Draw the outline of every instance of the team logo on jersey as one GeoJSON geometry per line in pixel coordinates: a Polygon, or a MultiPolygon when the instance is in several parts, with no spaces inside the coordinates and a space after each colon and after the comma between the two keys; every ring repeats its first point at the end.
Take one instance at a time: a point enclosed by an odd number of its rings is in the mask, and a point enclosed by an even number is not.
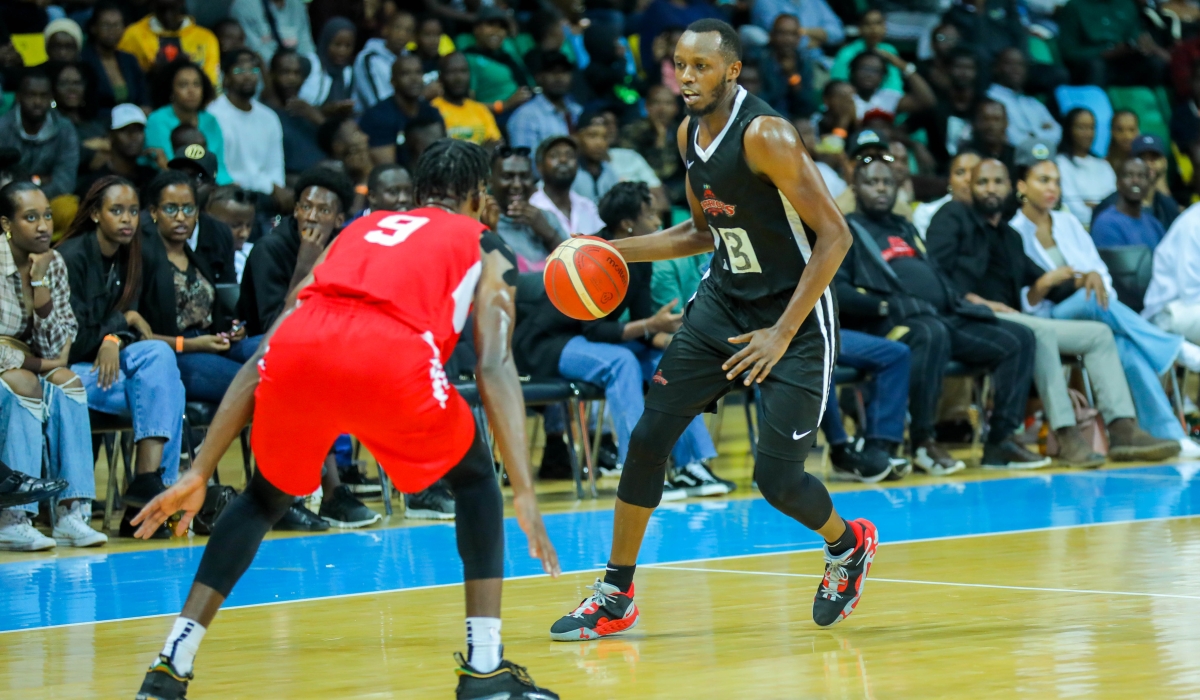
{"type": "Polygon", "coordinates": [[[736,205],[727,204],[716,198],[709,186],[705,184],[704,193],[704,197],[700,204],[705,214],[709,216],[716,216],[722,214],[729,216],[735,215],[736,205]]]}
{"type": "Polygon", "coordinates": [[[654,374],[651,380],[655,383],[660,384],[664,386],[668,384],[668,380],[664,377],[661,369],[654,374]]]}

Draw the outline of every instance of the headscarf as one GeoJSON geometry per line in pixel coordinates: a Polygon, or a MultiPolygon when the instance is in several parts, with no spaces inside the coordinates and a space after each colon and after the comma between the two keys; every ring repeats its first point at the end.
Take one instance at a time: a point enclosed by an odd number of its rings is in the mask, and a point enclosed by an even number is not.
{"type": "Polygon", "coordinates": [[[332,64],[328,56],[328,49],[334,38],[340,31],[347,30],[357,33],[356,25],[347,18],[338,16],[328,20],[321,31],[317,46],[318,56],[325,73],[331,78],[332,82],[326,101],[339,101],[353,98],[352,87],[352,66],[339,67],[332,64]]]}
{"type": "Polygon", "coordinates": [[[47,24],[44,30],[44,38],[47,40],[56,33],[63,32],[74,38],[78,49],[82,49],[84,44],[83,37],[83,32],[79,24],[72,20],[67,18],[59,18],[47,24]]]}

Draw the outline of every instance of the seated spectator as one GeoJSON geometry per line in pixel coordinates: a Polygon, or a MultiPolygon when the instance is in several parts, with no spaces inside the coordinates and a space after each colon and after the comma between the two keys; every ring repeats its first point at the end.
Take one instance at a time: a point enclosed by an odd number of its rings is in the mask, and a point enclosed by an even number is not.
{"type": "Polygon", "coordinates": [[[599,110],[584,111],[579,121],[575,137],[578,144],[579,165],[574,182],[571,187],[572,191],[597,203],[620,179],[615,170],[610,163],[608,154],[609,128],[603,111],[599,110]]]}
{"type": "Polygon", "coordinates": [[[38,504],[0,510],[0,550],[36,551],[54,548],[57,542],[71,547],[89,547],[107,543],[107,536],[91,528],[91,501],[96,496],[86,392],[79,377],[66,367],[69,350],[78,326],[70,304],[71,292],[62,255],[49,249],[53,223],[49,201],[35,184],[20,181],[0,188],[0,273],[7,279],[0,291],[0,410],[6,424],[0,459],[11,468],[33,479],[42,475],[44,449],[49,478],[66,480],[67,489],[59,495],[52,539],[44,536],[31,525],[30,516],[37,516],[38,504]]]}
{"type": "Polygon", "coordinates": [[[158,230],[159,240],[145,246],[143,284],[139,302],[140,312],[150,326],[154,338],[174,348],[181,378],[189,401],[219,403],[241,366],[256,352],[262,336],[247,337],[244,325],[230,318],[218,302],[216,291],[217,278],[202,258],[194,254],[188,243],[195,229],[213,221],[200,219],[194,190],[190,178],[181,172],[168,171],[155,178],[146,189],[147,206],[158,230]]]}
{"type": "Polygon", "coordinates": [[[827,142],[817,143],[815,126],[811,120],[798,119],[793,121],[793,125],[796,129],[803,143],[812,155],[815,164],[830,195],[836,199],[848,188],[842,175],[846,170],[844,144],[836,150],[827,148],[827,142]]]}
{"type": "Polygon", "coordinates": [[[262,57],[263,64],[269,64],[278,48],[289,48],[303,54],[316,52],[306,3],[301,0],[233,0],[229,9],[230,17],[239,23],[245,33],[245,47],[262,57]]]}
{"type": "MultiPolygon", "coordinates": [[[[859,39],[845,44],[837,53],[829,72],[831,79],[849,81],[851,77],[850,64],[853,59],[865,51],[876,51],[898,56],[898,49],[884,40],[887,34],[887,23],[882,10],[871,8],[861,15],[858,22],[859,39]]],[[[888,65],[880,88],[903,93],[905,88],[903,76],[895,65],[888,65]]]]}
{"type": "Polygon", "coordinates": [[[320,163],[327,156],[320,149],[317,140],[318,127],[325,122],[326,117],[322,110],[301,99],[299,93],[303,80],[304,61],[297,53],[288,49],[281,49],[274,54],[269,75],[271,90],[265,90],[263,96],[279,120],[282,133],[284,168],[287,174],[302,172],[320,163]]]}
{"type": "Polygon", "coordinates": [[[230,17],[225,17],[212,26],[212,30],[217,39],[221,54],[231,51],[247,48],[245,31],[237,21],[230,17]]]}
{"type": "Polygon", "coordinates": [[[318,142],[322,149],[332,157],[333,162],[326,161],[325,166],[339,170],[347,176],[353,184],[356,196],[347,208],[348,212],[358,211],[364,206],[367,193],[367,183],[373,164],[368,146],[369,139],[354,119],[328,119],[318,132],[318,142]]]}
{"type": "MultiPolygon", "coordinates": [[[[907,221],[912,219],[913,214],[911,185],[907,159],[898,160],[891,151],[899,144],[888,141],[872,129],[864,129],[853,136],[848,150],[853,163],[852,172],[865,163],[876,161],[884,162],[892,168],[897,191],[893,206],[893,213],[907,221]],[[904,187],[901,183],[906,183],[909,187],[904,187]]],[[[848,214],[857,210],[858,199],[855,188],[850,187],[836,197],[835,202],[843,214],[848,214]]],[[[851,171],[851,182],[855,177],[851,171]]]]}
{"type": "Polygon", "coordinates": [[[499,147],[493,152],[490,190],[501,210],[496,232],[516,254],[519,273],[544,270],[546,256],[567,239],[572,230],[570,216],[575,215],[587,234],[594,234],[602,227],[594,203],[569,191],[577,163],[574,142],[566,136],[548,140],[546,150],[561,144],[548,161],[542,148],[537,156],[544,169],[544,187],[554,194],[554,198],[566,203],[566,217],[543,190],[534,191],[534,180],[529,150],[522,147],[515,148],[499,147]]]}
{"type": "Polygon", "coordinates": [[[950,63],[954,56],[965,51],[975,56],[973,51],[961,42],[961,36],[957,27],[948,21],[944,21],[932,30],[930,45],[933,57],[918,61],[918,70],[935,92],[947,92],[951,90],[950,63]]]}
{"type": "MultiPolygon", "coordinates": [[[[356,111],[363,112],[392,96],[394,89],[395,72],[392,67],[399,56],[406,54],[406,47],[415,37],[415,18],[410,12],[401,11],[395,13],[384,25],[381,37],[369,39],[353,61],[354,98],[356,102],[356,111]]],[[[347,22],[352,28],[354,23],[347,22]]]]}
{"type": "Polygon", "coordinates": [[[413,202],[414,184],[411,176],[406,169],[395,163],[377,165],[371,170],[368,180],[368,208],[359,213],[359,217],[367,215],[375,211],[406,211],[412,207],[413,202]]]}
{"type": "Polygon", "coordinates": [[[949,277],[923,253],[912,226],[892,212],[896,197],[896,179],[891,165],[879,159],[865,159],[856,170],[852,187],[858,198],[858,211],[847,216],[855,240],[835,278],[843,327],[894,338],[909,346],[912,356],[909,409],[911,415],[910,434],[914,451],[914,467],[926,473],[943,476],[966,468],[935,440],[934,423],[946,365],[951,358],[992,371],[996,393],[982,465],[993,468],[1037,468],[1050,462],[1020,446],[1011,436],[1023,424],[1027,397],[1032,378],[1035,341],[1031,331],[1014,323],[997,319],[989,308],[967,302],[949,277]]]}
{"type": "MultiPolygon", "coordinates": [[[[1029,41],[1029,32],[1024,25],[1025,5],[1014,0],[1000,0],[996,2],[986,2],[982,0],[964,0],[953,4],[943,18],[944,22],[954,25],[960,36],[959,45],[973,50],[982,71],[981,77],[985,86],[996,79],[989,71],[998,62],[1003,51],[1014,48],[1025,54],[1029,41]]],[[[1029,81],[1037,92],[1047,91],[1066,81],[1067,75],[1061,67],[1039,65],[1037,72],[1029,81]]]]}
{"type": "MultiPolygon", "coordinates": [[[[181,124],[170,131],[170,153],[169,158],[173,159],[185,156],[188,147],[195,145],[202,147],[214,167],[211,172],[206,168],[199,175],[211,180],[215,175],[216,155],[208,153],[208,141],[205,135],[197,125],[181,124]]],[[[197,160],[202,156],[192,156],[197,160]]]]}
{"type": "Polygon", "coordinates": [[[1074,108],[1064,116],[1064,137],[1058,148],[1058,154],[1055,160],[1061,174],[1062,204],[1086,226],[1091,225],[1094,207],[1116,190],[1117,179],[1112,166],[1109,162],[1092,154],[1091,150],[1095,139],[1095,118],[1091,111],[1084,108],[1074,108]]]}
{"type": "Polygon", "coordinates": [[[531,203],[554,216],[563,232],[591,235],[604,226],[598,214],[594,201],[578,193],[573,185],[578,182],[579,156],[579,145],[570,137],[556,137],[543,142],[536,153],[536,161],[543,170],[543,179],[536,192],[530,198],[531,203]]]}
{"type": "Polygon", "coordinates": [[[801,28],[794,14],[780,14],[775,20],[771,30],[769,43],[765,49],[749,53],[756,59],[762,71],[764,99],[783,115],[791,117],[809,117],[816,108],[815,88],[811,63],[800,49],[801,28]]]}
{"type": "Polygon", "coordinates": [[[1017,170],[1017,187],[1022,196],[1022,207],[1009,223],[1022,237],[1026,255],[1044,270],[1057,272],[1057,281],[1074,280],[1077,290],[1064,300],[1043,299],[1039,304],[1022,304],[1033,314],[1047,318],[1095,320],[1105,324],[1112,330],[1141,424],[1154,436],[1179,442],[1183,458],[1200,457],[1200,447],[1187,437],[1175,416],[1159,377],[1178,361],[1186,366],[1200,368],[1200,348],[1179,336],[1166,333],[1139,316],[1116,297],[1108,271],[1091,239],[1076,218],[1071,213],[1051,209],[1059,197],[1057,165],[1043,158],[1039,149],[1022,146],[1022,157],[1024,166],[1017,170]]]}
{"type": "Polygon", "coordinates": [[[488,106],[469,98],[471,77],[469,63],[462,53],[454,52],[441,57],[439,73],[444,95],[433,99],[430,103],[441,115],[450,138],[470,141],[490,149],[503,137],[488,106]]]}
{"type": "Polygon", "coordinates": [[[973,116],[971,138],[968,142],[961,144],[960,148],[974,151],[984,158],[996,158],[1011,171],[1016,148],[1007,140],[1007,113],[1003,104],[987,97],[978,102],[973,116]]]}
{"type": "Polygon", "coordinates": [[[1012,47],[1001,51],[992,67],[992,84],[986,93],[988,97],[999,102],[1005,106],[1008,123],[1007,133],[1009,142],[1017,144],[1029,139],[1036,139],[1054,148],[1058,146],[1063,134],[1063,129],[1042,102],[1025,93],[1028,74],[1028,62],[1022,48],[1012,47]]]}
{"type": "Polygon", "coordinates": [[[1056,14],[1059,26],[1058,45],[1073,82],[1080,85],[1097,85],[1101,87],[1131,85],[1158,85],[1164,82],[1166,65],[1170,54],[1157,45],[1142,27],[1138,5],[1132,0],[1071,0],[1056,14]]]}
{"type": "Polygon", "coordinates": [[[670,207],[661,181],[644,157],[634,149],[619,147],[620,131],[616,108],[606,105],[599,109],[605,125],[607,134],[607,162],[617,177],[618,181],[643,182],[649,186],[657,211],[666,212],[670,207]]]}
{"type": "Polygon", "coordinates": [[[868,111],[875,110],[894,116],[901,114],[919,112],[933,107],[936,103],[936,98],[926,82],[917,74],[915,64],[908,63],[894,54],[877,51],[863,51],[850,62],[850,82],[855,90],[856,117],[861,120],[868,111]],[[908,92],[892,89],[884,86],[885,69],[889,64],[902,72],[908,92]]]}
{"type": "MultiPolygon", "coordinates": [[[[525,307],[534,313],[518,313],[518,325],[514,335],[514,351],[519,370],[537,376],[555,376],[592,382],[605,388],[616,434],[618,468],[624,463],[633,427],[644,409],[642,383],[652,377],[663,351],[682,324],[682,315],[670,311],[679,300],[673,300],[656,311],[651,303],[651,263],[630,263],[629,289],[622,303],[605,319],[584,323],[567,318],[551,306],[540,288],[534,296],[536,302],[525,307]],[[629,321],[621,321],[627,309],[629,321]]],[[[718,480],[701,461],[714,458],[716,453],[701,416],[695,417],[672,450],[677,472],[670,480],[669,489],[683,491],[689,495],[719,495],[730,492],[730,483],[718,480]]],[[[601,236],[610,239],[642,235],[658,230],[660,223],[647,187],[641,183],[619,183],[601,202],[608,220],[601,236]]]]}
{"type": "MultiPolygon", "coordinates": [[[[441,20],[435,15],[429,14],[418,20],[417,27],[414,53],[420,58],[427,85],[439,81],[443,27],[441,20]]],[[[537,41],[536,34],[533,40],[537,41]]]]}
{"type": "Polygon", "coordinates": [[[1099,213],[1092,222],[1090,232],[1094,243],[1098,249],[1126,246],[1144,245],[1153,250],[1165,235],[1166,230],[1162,224],[1143,203],[1147,193],[1153,191],[1152,172],[1145,162],[1139,158],[1133,157],[1126,160],[1117,181],[1116,202],[1099,213]]]}
{"type": "Polygon", "coordinates": [[[260,87],[261,72],[256,55],[247,48],[228,53],[223,59],[224,93],[208,106],[207,112],[216,118],[223,135],[224,147],[224,161],[230,178],[244,189],[269,197],[274,197],[279,209],[285,209],[286,199],[282,122],[273,111],[254,97],[260,87]]]}
{"type": "MultiPolygon", "coordinates": [[[[1143,190],[1142,207],[1161,224],[1164,234],[1180,214],[1180,207],[1172,196],[1168,180],[1168,172],[1170,165],[1168,158],[1170,151],[1158,136],[1143,133],[1135,140],[1131,150],[1131,159],[1138,159],[1147,166],[1150,185],[1143,190]]],[[[1093,211],[1093,218],[1098,217],[1101,212],[1117,203],[1120,192],[1114,192],[1099,203],[1093,211]]],[[[1094,222],[1092,232],[1095,240],[1094,222]]],[[[1118,190],[1120,182],[1118,178],[1118,190]]]]}
{"type": "MultiPolygon", "coordinates": [[[[750,8],[751,25],[764,33],[771,30],[777,17],[781,14],[791,14],[796,16],[800,24],[801,38],[800,46],[810,61],[823,61],[822,46],[836,47],[842,44],[845,38],[845,31],[842,21],[825,0],[757,0],[750,8]]],[[[765,36],[759,41],[749,41],[750,44],[766,44],[765,36]]],[[[686,27],[692,19],[676,26],[686,27]]],[[[647,42],[643,39],[643,59],[647,42]]],[[[747,35],[747,31],[743,29],[741,33],[747,35]]],[[[651,70],[647,64],[646,69],[651,70]]]]}
{"type": "Polygon", "coordinates": [[[973,201],[971,187],[973,171],[980,161],[980,157],[975,152],[965,151],[959,153],[951,163],[948,190],[946,195],[932,202],[918,204],[914,212],[912,222],[922,240],[926,238],[928,228],[937,212],[952,200],[969,204],[973,201]]]}
{"type": "Polygon", "coordinates": [[[66,18],[58,18],[47,24],[43,31],[46,55],[49,61],[55,63],[72,63],[78,61],[83,43],[83,33],[81,27],[74,20],[66,18]]]}
{"type": "Polygon", "coordinates": [[[1191,65],[1190,92],[1178,101],[1173,109],[1170,122],[1170,136],[1176,147],[1195,162],[1200,162],[1200,154],[1197,150],[1197,146],[1200,142],[1200,87],[1200,59],[1191,65]]]}
{"type": "Polygon", "coordinates": [[[672,204],[681,206],[687,201],[684,189],[685,174],[679,154],[677,140],[679,104],[677,98],[661,84],[649,87],[646,99],[647,118],[626,125],[621,129],[618,143],[622,149],[628,149],[640,154],[651,168],[665,190],[668,201],[672,204]]]}
{"type": "Polygon", "coordinates": [[[322,27],[315,53],[300,54],[308,63],[307,75],[299,87],[298,97],[310,105],[320,108],[321,115],[329,116],[347,116],[362,111],[356,103],[357,79],[354,51],[356,43],[356,26],[344,18],[334,17],[322,27]]]}
{"type": "Polygon", "coordinates": [[[924,128],[929,151],[937,164],[939,173],[944,173],[964,141],[968,139],[972,129],[972,121],[981,96],[977,87],[977,65],[975,55],[965,48],[956,50],[946,60],[947,67],[946,76],[948,87],[943,90],[934,88],[937,101],[932,108],[913,115],[905,125],[911,134],[924,128]]]}
{"type": "Polygon", "coordinates": [[[216,84],[220,77],[220,47],[215,35],[186,14],[185,0],[150,0],[151,14],[126,28],[117,48],[136,57],[143,71],[148,73],[156,66],[172,64],[181,59],[188,61],[200,67],[211,84],[216,84]]]}
{"type": "Polygon", "coordinates": [[[48,63],[46,67],[51,79],[55,111],[69,121],[75,129],[80,151],[80,173],[84,174],[98,168],[105,160],[104,152],[108,146],[106,139],[108,129],[107,114],[101,117],[94,105],[94,88],[91,84],[91,74],[80,62],[48,63]]]}
{"type": "MultiPolygon", "coordinates": [[[[720,11],[711,4],[702,0],[653,0],[646,5],[637,22],[637,26],[626,27],[626,33],[638,33],[640,38],[641,54],[640,58],[645,74],[652,75],[658,70],[653,50],[655,40],[662,34],[674,28],[683,28],[695,21],[706,18],[722,19],[720,11]]],[[[776,12],[769,17],[755,23],[764,29],[769,31],[776,12]]],[[[764,4],[769,0],[763,0],[764,4]]]]}
{"type": "Polygon", "coordinates": [[[1200,206],[1194,205],[1183,212],[1170,228],[1154,252],[1153,275],[1145,296],[1142,316],[1166,332],[1181,335],[1190,342],[1200,344],[1200,206]]]}
{"type": "Polygon", "coordinates": [[[589,56],[589,62],[582,72],[583,82],[597,101],[605,102],[619,109],[623,122],[641,115],[640,95],[645,92],[645,85],[637,74],[632,61],[627,61],[627,45],[624,38],[608,23],[592,23],[584,30],[584,44],[589,56]]]}
{"type": "MultiPolygon", "coordinates": [[[[74,193],[80,154],[78,138],[74,127],[68,119],[52,109],[52,85],[48,74],[40,68],[27,69],[17,86],[16,107],[0,118],[0,148],[14,148],[20,153],[20,160],[14,169],[22,179],[30,179],[40,185],[46,197],[54,203],[57,198],[74,193]]],[[[65,222],[56,219],[57,231],[65,228],[65,222]]]]}
{"type": "Polygon", "coordinates": [[[510,30],[509,13],[497,7],[483,5],[476,14],[473,30],[474,44],[463,50],[471,64],[472,90],[476,100],[492,106],[494,111],[510,113],[533,96],[531,89],[533,83],[527,69],[519,59],[505,50],[503,46],[510,30]]]}
{"type": "Polygon", "coordinates": [[[143,163],[143,157],[148,155],[145,143],[145,114],[140,108],[132,104],[120,104],[111,111],[111,127],[107,133],[108,149],[97,152],[104,157],[99,167],[78,178],[75,193],[82,197],[98,179],[110,175],[117,175],[130,181],[136,188],[142,188],[157,174],[158,170],[143,163]]]}
{"type": "Polygon", "coordinates": [[[442,138],[447,138],[445,126],[439,114],[435,115],[419,116],[409,121],[404,131],[404,144],[397,152],[396,162],[410,169],[414,168],[422,153],[433,143],[442,138]]]}
{"type": "Polygon", "coordinates": [[[247,260],[243,273],[237,316],[245,321],[247,335],[257,336],[269,329],[283,309],[289,289],[308,274],[318,258],[345,222],[354,198],[354,187],[345,175],[326,167],[317,167],[303,174],[295,186],[296,205],[293,215],[285,217],[273,231],[259,240],[247,260]]]}
{"type": "Polygon", "coordinates": [[[569,96],[572,80],[572,66],[567,58],[559,52],[544,52],[539,58],[536,79],[541,92],[514,110],[507,123],[510,144],[514,147],[524,147],[532,150],[551,137],[568,135],[574,128],[583,109],[569,96]]]}
{"type": "MultiPolygon", "coordinates": [[[[131,416],[136,450],[135,475],[121,499],[127,508],[120,527],[120,537],[131,537],[134,529],[128,522],[138,509],[177,480],[185,397],[173,351],[166,343],[150,340],[153,332],[136,309],[142,274],[142,237],[138,232],[139,197],[129,182],[115,176],[98,180],[81,201],[76,218],[57,247],[66,266],[71,293],[70,303],[79,327],[68,356],[70,370],[81,378],[90,408],[99,412],[131,416]]],[[[168,538],[169,530],[160,529],[155,537],[168,538]]]]}
{"type": "Polygon", "coordinates": [[[241,188],[235,185],[217,187],[208,198],[204,212],[214,220],[224,224],[230,229],[233,243],[233,261],[236,283],[241,283],[246,259],[253,248],[253,244],[248,241],[254,229],[256,211],[253,199],[241,188]]]}
{"type": "Polygon", "coordinates": [[[81,54],[81,59],[90,66],[96,79],[96,108],[101,109],[110,109],[117,104],[129,103],[147,108],[151,102],[145,75],[136,57],[117,48],[125,30],[125,21],[121,8],[111,0],[103,0],[95,5],[91,19],[87,24],[89,39],[81,54]]]}
{"type": "Polygon", "coordinates": [[[404,132],[409,121],[417,118],[442,120],[439,111],[423,98],[424,86],[420,61],[416,56],[404,55],[392,62],[392,80],[393,92],[365,112],[360,120],[361,128],[368,135],[371,161],[376,164],[397,162],[396,148],[404,143],[404,132]]]}
{"type": "Polygon", "coordinates": [[[216,96],[214,88],[207,75],[194,64],[184,60],[179,60],[164,67],[156,74],[152,92],[153,101],[157,108],[147,117],[146,132],[147,147],[160,149],[167,154],[175,153],[171,143],[172,130],[181,125],[195,126],[204,134],[207,149],[216,157],[218,167],[216,177],[217,184],[230,184],[232,180],[225,166],[224,134],[216,118],[205,110],[212,103],[216,96]]]}
{"type": "MultiPolygon", "coordinates": [[[[1130,156],[1133,143],[1140,134],[1140,121],[1138,116],[1130,110],[1116,110],[1112,117],[1110,133],[1110,141],[1106,157],[1113,169],[1114,173],[1119,169],[1124,160],[1130,156]]],[[[1181,143],[1191,143],[1186,140],[1181,143]]]]}
{"type": "Polygon", "coordinates": [[[817,132],[823,141],[830,136],[841,140],[843,147],[850,134],[858,129],[859,121],[857,110],[855,88],[850,83],[839,81],[831,81],[825,85],[822,95],[824,112],[817,121],[817,132]]]}
{"type": "MultiPolygon", "coordinates": [[[[199,220],[187,242],[189,247],[212,274],[217,284],[230,284],[236,281],[233,234],[229,226],[211,217],[202,211],[199,215],[199,220]]],[[[212,183],[212,170],[214,158],[201,147],[184,148],[184,155],[169,162],[167,169],[187,174],[197,195],[197,208],[202,208],[215,187],[212,183]]],[[[141,224],[142,234],[155,247],[161,243],[158,229],[148,209],[142,209],[141,224]]]]}
{"type": "Polygon", "coordinates": [[[1000,319],[1030,328],[1036,339],[1034,380],[1045,409],[1046,420],[1056,436],[1060,466],[1095,467],[1104,463],[1104,456],[1094,453],[1080,432],[1060,356],[1080,356],[1096,391],[1097,406],[1112,436],[1110,458],[1119,461],[1164,459],[1178,453],[1177,442],[1152,439],[1137,424],[1134,404],[1112,333],[1104,324],[1093,321],[1043,318],[1019,312],[1021,308],[1037,307],[1043,299],[1064,300],[1077,291],[1072,276],[1044,270],[1026,256],[1020,235],[1003,219],[1003,208],[1011,192],[1007,170],[996,159],[984,159],[974,168],[971,182],[973,201],[948,203],[934,218],[928,232],[929,254],[966,294],[965,300],[990,308],[1000,319]]]}

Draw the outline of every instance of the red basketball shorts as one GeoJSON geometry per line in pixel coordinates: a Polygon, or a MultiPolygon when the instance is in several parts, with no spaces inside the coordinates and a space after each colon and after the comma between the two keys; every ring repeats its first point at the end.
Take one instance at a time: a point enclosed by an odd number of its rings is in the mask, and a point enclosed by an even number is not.
{"type": "Polygon", "coordinates": [[[319,487],[323,462],[338,434],[354,434],[383,466],[399,490],[411,493],[423,490],[443,476],[465,456],[475,436],[475,421],[467,404],[446,379],[436,345],[408,327],[366,304],[312,297],[281,324],[259,366],[260,375],[252,431],[252,446],[261,474],[281,491],[298,496],[310,494],[319,487]]]}

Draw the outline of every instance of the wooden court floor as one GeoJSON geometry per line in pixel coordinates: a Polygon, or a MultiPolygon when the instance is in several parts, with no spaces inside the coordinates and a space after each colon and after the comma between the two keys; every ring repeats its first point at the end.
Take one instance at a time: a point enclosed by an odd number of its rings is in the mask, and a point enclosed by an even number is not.
{"type": "MultiPolygon", "coordinates": [[[[1078,698],[1200,697],[1200,518],[1099,525],[881,546],[862,604],[849,620],[826,631],[814,627],[808,615],[821,564],[818,552],[802,552],[643,567],[637,577],[644,622],[627,636],[583,644],[551,643],[545,636],[548,625],[581,598],[590,576],[520,579],[506,583],[504,635],[508,657],[528,666],[535,679],[569,698],[1078,698]]],[[[449,586],[222,611],[200,652],[192,698],[396,699],[453,697],[452,652],[462,646],[461,588],[449,586]]],[[[159,647],[172,619],[160,617],[0,634],[0,698],[131,698],[147,663],[159,647]]]]}

